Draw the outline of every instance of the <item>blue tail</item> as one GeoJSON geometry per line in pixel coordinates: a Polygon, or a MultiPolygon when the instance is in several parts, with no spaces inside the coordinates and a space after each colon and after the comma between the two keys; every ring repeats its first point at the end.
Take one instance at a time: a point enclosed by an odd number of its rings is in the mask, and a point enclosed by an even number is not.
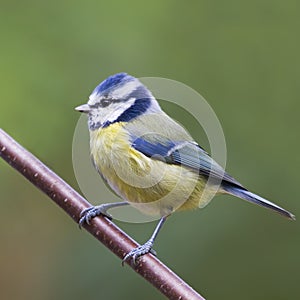
{"type": "Polygon", "coordinates": [[[296,219],[294,215],[288,211],[269,201],[243,188],[228,184],[223,184],[223,188],[226,193],[230,194],[250,202],[267,208],[272,210],[292,220],[296,219]]]}

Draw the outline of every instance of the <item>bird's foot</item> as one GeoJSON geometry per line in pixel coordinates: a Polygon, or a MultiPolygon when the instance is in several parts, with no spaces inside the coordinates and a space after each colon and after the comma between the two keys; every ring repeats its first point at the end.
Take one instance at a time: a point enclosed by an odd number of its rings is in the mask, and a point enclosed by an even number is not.
{"type": "Polygon", "coordinates": [[[89,208],[83,210],[80,214],[79,227],[81,228],[84,223],[90,225],[90,221],[95,217],[101,215],[105,216],[106,217],[111,220],[112,218],[112,216],[108,213],[107,212],[108,207],[104,204],[102,205],[89,207],[89,208]]]}
{"type": "Polygon", "coordinates": [[[133,264],[136,265],[137,265],[139,257],[140,257],[148,253],[153,253],[151,254],[156,255],[156,251],[152,249],[153,245],[153,241],[151,239],[144,244],[132,250],[124,257],[122,261],[122,265],[124,265],[124,263],[130,259],[132,259],[133,264]]]}

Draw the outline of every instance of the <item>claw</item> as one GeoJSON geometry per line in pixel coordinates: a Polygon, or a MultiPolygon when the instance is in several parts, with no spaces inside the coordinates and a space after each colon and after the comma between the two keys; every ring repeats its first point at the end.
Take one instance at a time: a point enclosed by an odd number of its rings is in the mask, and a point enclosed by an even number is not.
{"type": "Polygon", "coordinates": [[[101,215],[105,216],[106,217],[111,220],[112,218],[112,216],[111,215],[107,213],[106,209],[100,205],[101,206],[93,206],[85,209],[81,211],[80,216],[79,224],[79,228],[81,229],[84,223],[90,225],[90,221],[95,217],[101,215]]]}
{"type": "Polygon", "coordinates": [[[81,211],[80,216],[81,217],[89,211],[95,207],[92,206],[90,207],[85,209],[81,211]]]}
{"type": "Polygon", "coordinates": [[[153,243],[153,241],[149,240],[144,244],[132,250],[123,258],[122,262],[122,266],[124,266],[124,263],[130,259],[131,257],[133,265],[137,265],[138,261],[138,259],[142,256],[146,254],[151,253],[154,255],[156,255],[156,251],[152,249],[153,243]]]}

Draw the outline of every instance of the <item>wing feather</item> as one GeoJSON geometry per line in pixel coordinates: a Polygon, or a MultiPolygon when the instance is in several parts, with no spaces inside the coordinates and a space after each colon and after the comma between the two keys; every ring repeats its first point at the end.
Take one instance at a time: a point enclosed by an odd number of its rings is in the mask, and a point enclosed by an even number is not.
{"type": "Polygon", "coordinates": [[[139,151],[145,155],[154,159],[158,159],[170,164],[181,165],[207,177],[211,176],[216,179],[228,182],[237,186],[242,187],[242,185],[232,177],[224,171],[224,169],[211,158],[198,144],[194,142],[184,141],[179,141],[175,142],[171,141],[165,141],[164,143],[158,142],[151,142],[140,137],[133,141],[132,145],[135,149],[139,151]]]}
{"type": "Polygon", "coordinates": [[[216,179],[221,180],[239,187],[244,188],[241,184],[223,170],[224,169],[211,158],[207,152],[196,143],[183,126],[172,119],[162,111],[160,113],[144,115],[125,125],[130,135],[133,147],[145,155],[154,159],[165,161],[166,163],[171,164],[180,165],[190,169],[206,177],[211,176],[216,179]]]}

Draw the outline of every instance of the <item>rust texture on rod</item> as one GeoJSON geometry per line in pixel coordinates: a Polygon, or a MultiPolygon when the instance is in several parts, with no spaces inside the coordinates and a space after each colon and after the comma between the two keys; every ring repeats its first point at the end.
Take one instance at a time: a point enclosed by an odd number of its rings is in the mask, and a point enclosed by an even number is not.
{"type": "MultiPolygon", "coordinates": [[[[0,128],[0,155],[3,159],[24,176],[33,184],[46,194],[68,214],[78,224],[80,212],[84,209],[92,205],[87,201],[63,180],[46,166],[32,154],[25,149],[0,128]]],[[[170,299],[174,299],[203,300],[204,298],[200,295],[172,271],[161,262],[154,255],[148,254],[140,259],[137,266],[130,265],[134,270],[159,290],[163,294],[170,299]]],[[[84,224],[83,227],[121,259],[131,250],[138,245],[137,243],[121,230],[113,223],[104,217],[99,217],[92,220],[91,225],[84,224]]]]}

